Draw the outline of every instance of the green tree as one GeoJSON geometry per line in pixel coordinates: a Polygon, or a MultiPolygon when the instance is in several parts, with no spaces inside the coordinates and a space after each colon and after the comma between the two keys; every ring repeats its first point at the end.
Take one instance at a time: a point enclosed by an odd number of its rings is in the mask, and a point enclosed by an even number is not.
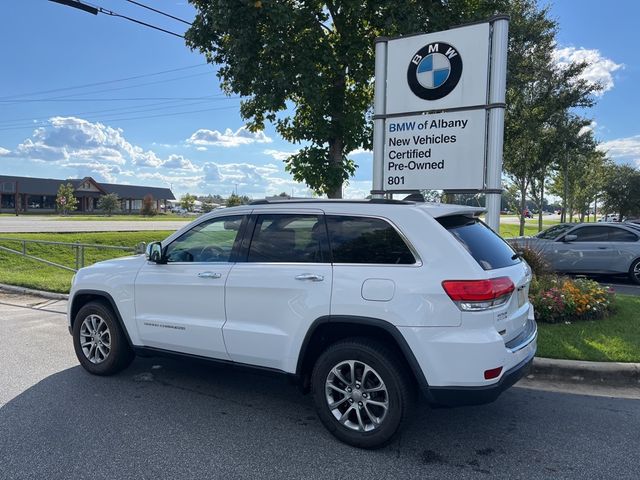
{"type": "Polygon", "coordinates": [[[288,142],[304,144],[299,151],[285,160],[286,168],[296,181],[305,182],[314,192],[341,199],[343,185],[354,173],[357,166],[347,155],[358,148],[372,149],[371,109],[373,96],[374,58],[374,41],[376,37],[442,30],[452,25],[482,18],[494,13],[504,4],[505,0],[436,0],[432,1],[398,0],[333,1],[289,0],[252,1],[240,0],[190,0],[197,12],[193,25],[186,33],[186,45],[204,53],[208,62],[215,65],[224,92],[243,96],[240,112],[251,131],[263,130],[266,122],[274,123],[277,132],[288,142]]]}
{"type": "Polygon", "coordinates": [[[111,193],[102,196],[99,198],[97,207],[104,212],[109,216],[120,209],[120,201],[118,195],[115,193],[111,193]]]}
{"type": "Polygon", "coordinates": [[[593,94],[602,87],[580,78],[588,64],[581,62],[559,67],[552,56],[558,24],[549,16],[549,7],[540,8],[535,0],[511,0],[509,12],[511,16],[509,51],[507,70],[507,107],[505,123],[504,168],[508,176],[518,189],[520,204],[520,235],[524,233],[524,212],[527,199],[532,183],[536,182],[536,194],[539,204],[543,204],[545,180],[555,160],[549,153],[559,151],[561,138],[556,133],[555,124],[562,121],[570,109],[577,107],[591,107],[594,102],[593,94]]]}
{"type": "Polygon", "coordinates": [[[604,183],[603,192],[604,207],[607,212],[612,213],[618,213],[620,218],[627,216],[640,216],[640,170],[628,165],[618,165],[612,164],[607,167],[604,183]]]}
{"type": "Polygon", "coordinates": [[[57,193],[56,202],[58,208],[64,216],[68,214],[68,213],[77,209],[79,203],[77,199],[74,194],[74,186],[70,183],[60,185],[57,193]]]}
{"type": "Polygon", "coordinates": [[[179,203],[180,207],[186,211],[189,212],[193,211],[195,205],[196,197],[196,196],[187,193],[181,197],[179,203]]]}
{"type": "Polygon", "coordinates": [[[244,196],[240,196],[234,193],[232,193],[228,198],[226,201],[226,206],[229,207],[248,204],[251,200],[248,196],[242,195],[244,196]]]}
{"type": "Polygon", "coordinates": [[[147,194],[143,199],[140,213],[144,216],[154,216],[157,214],[155,202],[153,197],[151,194],[147,194]]]}

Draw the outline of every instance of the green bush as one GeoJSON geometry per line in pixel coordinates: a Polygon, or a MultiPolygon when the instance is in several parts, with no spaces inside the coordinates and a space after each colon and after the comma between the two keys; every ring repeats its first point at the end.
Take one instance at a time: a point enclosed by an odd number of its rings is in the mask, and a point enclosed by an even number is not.
{"type": "Polygon", "coordinates": [[[537,277],[548,275],[552,272],[551,266],[544,257],[539,250],[526,246],[515,246],[514,248],[527,263],[531,267],[533,274],[537,277]]]}

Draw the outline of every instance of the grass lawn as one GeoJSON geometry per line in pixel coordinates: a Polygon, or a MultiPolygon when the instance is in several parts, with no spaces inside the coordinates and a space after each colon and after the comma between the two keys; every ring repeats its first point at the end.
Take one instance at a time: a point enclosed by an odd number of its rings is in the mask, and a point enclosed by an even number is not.
{"type": "Polygon", "coordinates": [[[538,324],[539,329],[538,348],[537,355],[541,357],[577,360],[600,361],[640,362],[640,297],[634,296],[616,295],[617,312],[604,320],[575,322],[569,325],[563,324],[538,324]]]}
{"type": "MultiPolygon", "coordinates": [[[[73,214],[66,216],[51,214],[39,214],[31,212],[27,214],[22,214],[19,216],[27,218],[31,216],[46,217],[47,220],[74,221],[186,221],[192,221],[197,217],[193,215],[160,214],[155,216],[150,216],[119,214],[115,214],[111,216],[101,215],[97,214],[93,215],[77,215],[73,214]]],[[[15,214],[10,214],[2,213],[0,217],[15,217],[15,214]]]]}
{"type": "Polygon", "coordinates": [[[150,216],[134,215],[114,215],[110,216],[102,215],[78,215],[60,216],[56,215],[51,217],[52,220],[58,220],[65,221],[69,220],[76,221],[150,221],[192,221],[197,217],[193,216],[183,216],[171,214],[163,215],[150,216]]]}
{"type": "MultiPolygon", "coordinates": [[[[515,237],[519,236],[519,224],[508,224],[502,223],[500,226],[500,235],[505,238],[515,237]]],[[[526,224],[524,232],[525,236],[529,236],[537,234],[538,232],[537,224],[535,225],[526,224]]]]}
{"type": "MultiPolygon", "coordinates": [[[[73,272],[68,271],[11,253],[0,251],[0,283],[15,285],[56,292],[68,293],[73,272]]],[[[133,247],[140,242],[147,242],[164,239],[174,231],[142,231],[140,232],[52,233],[16,234],[0,234],[2,238],[36,239],[49,241],[72,242],[133,247]]],[[[67,246],[27,244],[27,253],[51,261],[74,268],[75,264],[75,250],[67,246]]],[[[131,254],[125,251],[85,248],[85,265],[89,265],[98,261],[131,254]]],[[[2,240],[0,246],[21,250],[21,243],[2,240]]]]}

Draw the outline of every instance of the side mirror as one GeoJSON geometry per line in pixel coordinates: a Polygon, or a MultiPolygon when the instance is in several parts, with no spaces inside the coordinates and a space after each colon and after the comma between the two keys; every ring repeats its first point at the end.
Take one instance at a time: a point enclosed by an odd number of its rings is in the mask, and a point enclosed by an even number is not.
{"type": "Polygon", "coordinates": [[[563,238],[563,242],[571,242],[577,240],[577,235],[573,234],[568,234],[563,238]]]}
{"type": "Polygon", "coordinates": [[[159,242],[152,242],[147,246],[145,255],[149,261],[154,262],[159,264],[166,263],[166,259],[164,258],[163,253],[162,244],[159,242]]]}

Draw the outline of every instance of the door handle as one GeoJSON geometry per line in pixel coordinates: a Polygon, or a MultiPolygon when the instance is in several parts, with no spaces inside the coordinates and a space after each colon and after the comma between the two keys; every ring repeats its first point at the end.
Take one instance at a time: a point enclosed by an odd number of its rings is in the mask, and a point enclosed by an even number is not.
{"type": "Polygon", "coordinates": [[[312,274],[306,273],[308,274],[301,274],[296,276],[295,279],[303,281],[307,280],[315,282],[323,281],[325,276],[316,274],[312,274]]]}
{"type": "Polygon", "coordinates": [[[596,248],[599,248],[597,249],[603,250],[607,249],[607,247],[601,246],[596,248]]]}
{"type": "Polygon", "coordinates": [[[198,277],[203,278],[208,278],[217,279],[221,278],[221,274],[220,273],[216,273],[209,271],[204,271],[206,272],[202,272],[198,273],[198,277]]]}

